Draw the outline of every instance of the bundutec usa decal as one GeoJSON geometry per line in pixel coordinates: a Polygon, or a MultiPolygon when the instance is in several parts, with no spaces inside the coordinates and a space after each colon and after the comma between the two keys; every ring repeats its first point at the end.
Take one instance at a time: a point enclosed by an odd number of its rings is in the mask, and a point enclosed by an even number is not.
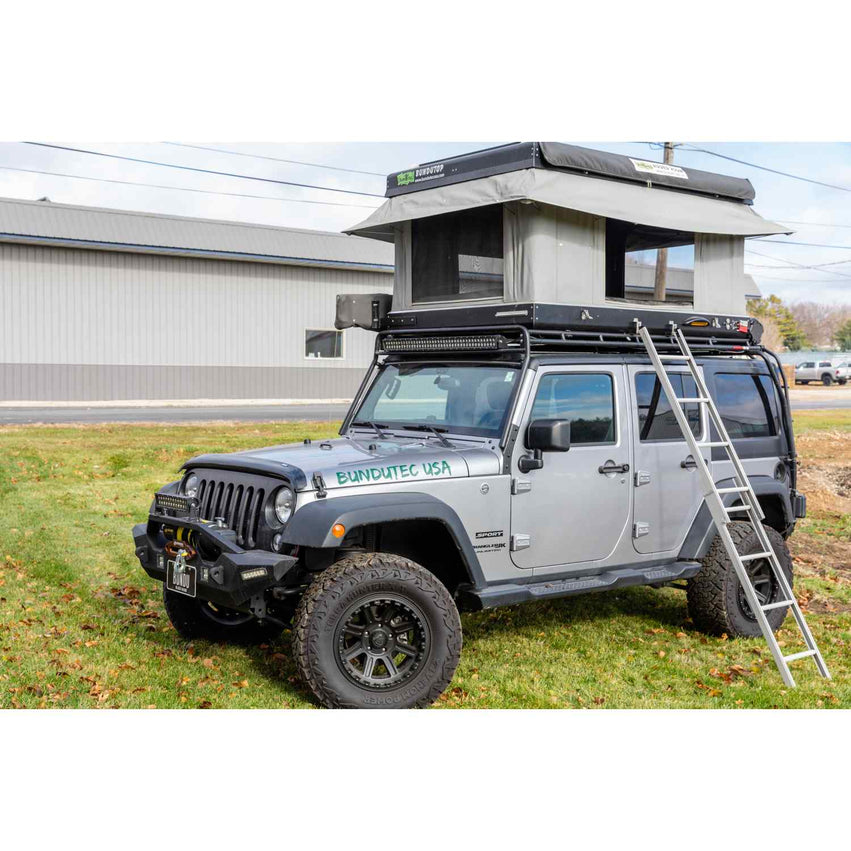
{"type": "Polygon", "coordinates": [[[403,481],[420,478],[433,478],[450,477],[454,476],[451,463],[446,460],[440,460],[415,463],[406,463],[384,466],[373,466],[343,471],[338,471],[334,474],[337,486],[347,486],[383,482],[392,482],[403,481]]]}

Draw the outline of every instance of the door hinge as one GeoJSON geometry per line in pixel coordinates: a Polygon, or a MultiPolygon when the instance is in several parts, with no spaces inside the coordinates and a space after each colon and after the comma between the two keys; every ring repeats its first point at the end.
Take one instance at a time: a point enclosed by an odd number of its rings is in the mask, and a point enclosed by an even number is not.
{"type": "Polygon", "coordinates": [[[511,492],[514,495],[530,492],[532,488],[532,484],[530,480],[515,479],[512,479],[511,492]]]}
{"type": "Polygon", "coordinates": [[[646,536],[650,534],[650,524],[645,522],[636,522],[633,526],[633,538],[637,539],[646,536]]]}
{"type": "Polygon", "coordinates": [[[635,487],[640,487],[640,486],[649,484],[651,481],[651,473],[648,471],[639,470],[635,472],[634,479],[635,487]]]}
{"type": "Polygon", "coordinates": [[[510,547],[511,551],[515,552],[521,550],[529,548],[531,545],[531,536],[528,534],[516,534],[511,536],[510,547]]]}

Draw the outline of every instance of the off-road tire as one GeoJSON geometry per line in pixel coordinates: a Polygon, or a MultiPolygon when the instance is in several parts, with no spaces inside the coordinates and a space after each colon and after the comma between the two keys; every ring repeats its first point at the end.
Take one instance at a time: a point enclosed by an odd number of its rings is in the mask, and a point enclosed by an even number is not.
{"type": "Polygon", "coordinates": [[[824,374],[821,379],[823,386],[831,386],[833,382],[832,376],[828,374],[824,374]]]}
{"type": "Polygon", "coordinates": [[[461,654],[462,632],[458,610],[447,588],[431,573],[420,565],[398,555],[383,553],[362,553],[346,557],[318,575],[301,598],[293,620],[293,655],[302,678],[319,702],[330,708],[419,708],[431,705],[450,684],[461,654]],[[427,647],[413,672],[397,685],[382,687],[358,683],[346,672],[339,648],[341,630],[355,608],[386,594],[416,611],[428,635],[427,647]]]}
{"type": "MultiPolygon", "coordinates": [[[[163,584],[163,598],[165,609],[171,623],[182,638],[189,641],[198,640],[245,645],[259,644],[272,641],[279,636],[283,628],[267,621],[263,623],[254,618],[236,618],[237,613],[232,613],[234,623],[227,623],[227,616],[215,620],[216,616],[205,601],[168,591],[163,584]]],[[[221,615],[230,614],[229,610],[219,608],[221,615]]]]}
{"type": "Polygon", "coordinates": [[[847,379],[838,379],[838,383],[840,386],[844,386],[847,382],[847,379]]]}
{"type": "MultiPolygon", "coordinates": [[[[740,601],[740,584],[734,568],[720,538],[717,534],[704,560],[700,573],[689,581],[687,592],[688,611],[697,629],[706,633],[716,635],[726,634],[732,637],[755,637],[761,635],[758,623],[743,610],[740,601]]],[[[729,532],[739,553],[743,555],[760,551],[760,545],[755,532],[749,523],[733,522],[728,525],[729,532]]],[[[793,579],[792,560],[786,543],[780,534],[772,528],[763,526],[791,586],[793,579]]],[[[790,608],[784,607],[766,612],[766,617],[774,633],[779,629],[790,608]]],[[[767,603],[780,600],[782,592],[776,584],[767,603]]]]}

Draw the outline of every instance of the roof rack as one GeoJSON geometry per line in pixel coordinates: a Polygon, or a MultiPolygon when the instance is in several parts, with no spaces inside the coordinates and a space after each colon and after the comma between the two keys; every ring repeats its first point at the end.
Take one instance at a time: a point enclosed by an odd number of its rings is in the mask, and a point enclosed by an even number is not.
{"type": "MultiPolygon", "coordinates": [[[[515,353],[527,360],[534,354],[561,353],[571,351],[600,352],[645,353],[646,349],[639,335],[641,323],[637,321],[632,331],[610,332],[597,332],[570,330],[531,330],[521,326],[512,326],[405,329],[379,332],[376,342],[376,355],[407,354],[448,354],[515,353]]],[[[705,356],[714,355],[740,356],[764,352],[762,345],[751,341],[702,336],[685,336],[693,352],[705,356]]],[[[661,352],[678,351],[674,334],[678,326],[672,325],[666,333],[651,334],[655,347],[661,352]]]]}

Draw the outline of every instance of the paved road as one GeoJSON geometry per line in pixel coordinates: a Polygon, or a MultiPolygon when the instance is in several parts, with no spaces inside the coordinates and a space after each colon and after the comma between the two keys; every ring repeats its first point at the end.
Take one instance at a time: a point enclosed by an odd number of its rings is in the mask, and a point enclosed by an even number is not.
{"type": "MultiPolygon", "coordinates": [[[[119,422],[138,423],[161,422],[172,423],[206,421],[296,421],[300,420],[323,421],[340,421],[345,414],[348,406],[335,404],[273,405],[200,407],[54,408],[12,408],[0,407],[0,424],[59,423],[102,423],[119,422]]],[[[792,391],[792,406],[794,410],[851,408],[851,387],[833,390],[810,390],[796,389],[792,391]]]]}
{"type": "Polygon", "coordinates": [[[116,422],[139,423],[162,422],[172,423],[206,421],[296,421],[300,420],[321,421],[340,421],[348,409],[348,405],[325,404],[309,405],[296,405],[185,407],[70,408],[12,408],[0,407],[0,424],[59,423],[105,423],[116,422]]]}

